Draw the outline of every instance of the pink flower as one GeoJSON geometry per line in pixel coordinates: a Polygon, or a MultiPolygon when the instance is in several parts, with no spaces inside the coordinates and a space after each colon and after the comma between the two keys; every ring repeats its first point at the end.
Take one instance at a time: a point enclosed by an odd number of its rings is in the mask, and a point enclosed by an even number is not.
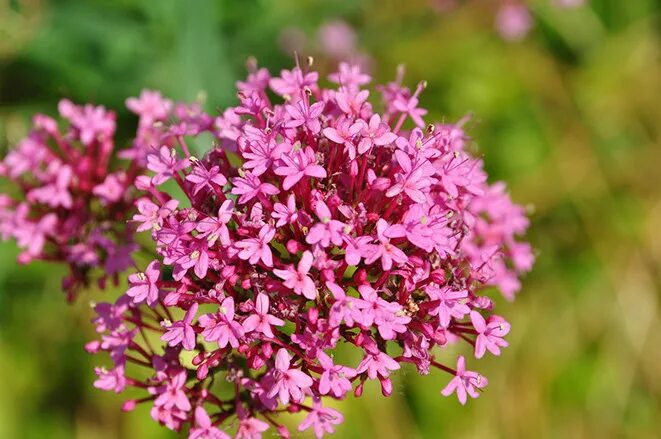
{"type": "Polygon", "coordinates": [[[430,312],[431,315],[438,315],[441,327],[446,328],[450,325],[451,318],[462,319],[466,314],[470,313],[470,309],[467,304],[468,292],[465,290],[454,290],[448,286],[440,287],[434,286],[430,286],[425,289],[428,296],[437,304],[430,312]]]}
{"type": "Polygon", "coordinates": [[[291,265],[287,270],[273,269],[274,274],[284,280],[283,284],[288,288],[292,289],[297,295],[302,295],[310,300],[314,300],[317,296],[317,289],[313,280],[308,274],[312,265],[313,259],[312,253],[308,251],[304,251],[296,269],[294,269],[291,265]]]}
{"type": "Polygon", "coordinates": [[[473,398],[477,398],[479,394],[478,390],[482,389],[488,385],[488,380],[481,375],[475,372],[466,370],[465,365],[465,360],[463,356],[459,356],[457,361],[455,377],[450,382],[441,392],[441,395],[448,396],[455,392],[456,392],[458,399],[463,406],[467,400],[467,394],[473,398]]]}
{"type": "Polygon", "coordinates": [[[427,199],[426,192],[431,183],[430,177],[435,171],[425,159],[421,162],[416,161],[412,161],[408,154],[398,149],[394,154],[402,172],[395,174],[395,184],[390,187],[386,193],[386,197],[393,197],[403,192],[414,201],[418,203],[424,203],[427,199]]]}
{"type": "Polygon", "coordinates": [[[185,392],[186,376],[186,371],[182,371],[166,380],[165,385],[155,389],[155,393],[159,395],[154,401],[154,405],[166,409],[176,408],[183,411],[189,411],[191,408],[190,402],[185,392]]]}
{"type": "Polygon", "coordinates": [[[301,92],[305,87],[314,88],[318,79],[318,72],[313,72],[303,73],[300,68],[296,67],[290,71],[284,70],[281,71],[281,77],[272,78],[269,82],[271,88],[277,93],[282,96],[299,97],[301,92]]]}
{"type": "Polygon", "coordinates": [[[120,365],[109,371],[108,371],[103,368],[95,368],[95,372],[99,378],[94,383],[94,387],[108,391],[112,390],[116,393],[121,393],[124,389],[126,385],[126,379],[124,373],[124,365],[120,365]]]}
{"type": "Polygon", "coordinates": [[[245,240],[239,241],[234,244],[240,250],[238,256],[240,259],[247,260],[252,264],[256,264],[260,260],[268,267],[273,267],[273,258],[271,250],[267,244],[275,237],[275,229],[270,225],[263,225],[260,230],[257,238],[250,238],[245,240]]]}
{"type": "Polygon", "coordinates": [[[212,422],[204,408],[198,405],[195,410],[195,428],[191,428],[188,439],[230,439],[232,437],[217,428],[213,426],[212,422]]]}
{"type": "Polygon", "coordinates": [[[258,177],[247,171],[243,177],[235,177],[232,181],[234,187],[230,193],[241,196],[238,201],[239,205],[246,203],[256,197],[263,197],[278,194],[280,190],[270,183],[262,183],[258,177]]]}
{"type": "Polygon", "coordinates": [[[186,176],[186,180],[194,184],[193,189],[193,194],[196,195],[201,190],[208,187],[210,190],[214,190],[214,186],[219,187],[224,186],[227,182],[226,178],[219,172],[219,166],[213,166],[209,169],[208,169],[198,161],[196,161],[192,171],[186,176]]]}
{"type": "Polygon", "coordinates": [[[120,201],[125,194],[126,188],[126,176],[122,171],[117,173],[108,175],[102,184],[98,185],[93,188],[93,194],[99,197],[101,202],[105,206],[120,201]]]}
{"type": "Polygon", "coordinates": [[[319,121],[319,117],[323,111],[325,103],[323,102],[317,102],[309,106],[304,100],[299,100],[296,104],[284,106],[291,119],[283,125],[287,128],[295,128],[300,126],[304,126],[314,134],[318,133],[321,129],[321,124],[319,121]]]}
{"type": "Polygon", "coordinates": [[[157,283],[160,277],[160,264],[156,259],[149,264],[144,272],[133,274],[128,277],[130,286],[126,293],[129,297],[132,297],[134,303],[138,303],[146,301],[149,306],[153,306],[158,299],[159,289],[157,283]]]}
{"type": "Polygon", "coordinates": [[[262,433],[269,429],[269,425],[265,422],[253,417],[244,417],[239,419],[239,426],[236,434],[235,439],[262,439],[262,433]]]}
{"type": "Polygon", "coordinates": [[[532,18],[528,9],[525,5],[517,2],[507,2],[501,6],[496,16],[496,27],[498,31],[505,40],[512,41],[516,41],[525,37],[532,27],[533,23],[532,18]]]}
{"type": "Polygon", "coordinates": [[[192,350],[195,346],[195,331],[191,325],[198,309],[198,303],[193,303],[185,315],[183,320],[172,323],[162,323],[161,325],[166,329],[166,333],[160,339],[167,342],[169,346],[174,346],[181,344],[185,350],[192,350]]]}
{"type": "Polygon", "coordinates": [[[147,157],[147,168],[157,174],[152,179],[152,183],[157,186],[162,184],[178,173],[178,171],[187,168],[190,162],[186,159],[179,159],[177,158],[175,149],[171,149],[166,146],[161,146],[157,153],[150,153],[147,157]]]}
{"type": "Polygon", "coordinates": [[[309,376],[298,369],[290,368],[291,357],[288,353],[286,349],[282,348],[277,351],[275,362],[275,368],[270,375],[269,380],[270,388],[267,393],[268,397],[272,398],[277,395],[281,402],[285,405],[289,403],[290,399],[296,402],[302,401],[306,391],[312,386],[313,382],[309,376]]]}
{"type": "Polygon", "coordinates": [[[287,224],[294,224],[298,218],[295,201],[295,194],[289,194],[287,201],[287,205],[280,203],[275,203],[273,207],[274,212],[272,213],[271,217],[277,220],[276,227],[281,227],[287,224]]]}
{"type": "Polygon", "coordinates": [[[229,344],[236,349],[240,345],[240,340],[244,335],[244,331],[242,327],[238,322],[234,321],[235,311],[234,298],[228,297],[223,300],[217,313],[213,314],[205,314],[200,316],[199,321],[200,326],[204,328],[202,335],[207,342],[217,342],[219,347],[223,348],[229,344]]]}
{"type": "Polygon", "coordinates": [[[269,297],[265,294],[261,293],[257,295],[255,302],[255,313],[246,318],[243,323],[243,328],[246,334],[254,331],[262,333],[268,337],[273,338],[274,336],[271,326],[284,326],[284,321],[274,316],[269,314],[269,297]]]}
{"type": "Polygon", "coordinates": [[[500,355],[500,347],[508,347],[508,343],[502,338],[510,332],[510,324],[499,316],[490,316],[488,323],[481,314],[475,311],[471,311],[470,314],[471,321],[477,333],[475,345],[475,355],[477,359],[482,358],[487,350],[495,355],[500,355]]]}
{"type": "Polygon", "coordinates": [[[349,327],[353,327],[356,321],[365,326],[369,326],[369,317],[363,311],[369,307],[369,304],[360,299],[346,295],[340,286],[332,282],[327,282],[326,285],[334,296],[335,301],[332,306],[329,313],[329,322],[332,327],[337,327],[343,322],[349,327]]]}
{"type": "Polygon", "coordinates": [[[333,220],[330,210],[324,201],[319,200],[316,205],[315,212],[320,221],[311,228],[306,238],[306,242],[309,244],[317,244],[324,248],[329,247],[331,243],[337,246],[341,245],[343,241],[343,235],[342,235],[345,225],[341,221],[333,220]]]}
{"type": "Polygon", "coordinates": [[[371,379],[377,379],[377,377],[387,378],[391,371],[400,370],[400,365],[396,361],[385,353],[377,349],[376,351],[368,352],[363,359],[356,370],[357,374],[367,372],[368,377],[371,379]]]}
{"type": "Polygon", "coordinates": [[[371,264],[380,258],[383,270],[391,270],[393,265],[393,261],[399,264],[404,264],[408,259],[406,255],[401,249],[390,243],[390,239],[386,237],[385,232],[389,227],[387,222],[382,219],[378,219],[376,226],[378,244],[372,244],[367,252],[365,264],[371,264]]]}
{"type": "Polygon", "coordinates": [[[347,151],[350,160],[354,160],[356,156],[356,146],[353,139],[364,128],[364,124],[361,119],[357,122],[353,122],[348,119],[341,119],[335,128],[331,127],[325,128],[323,131],[324,136],[336,143],[345,146],[345,151],[347,151]]]}
{"type": "Polygon", "coordinates": [[[61,206],[65,208],[72,208],[72,198],[68,189],[72,180],[72,170],[70,166],[64,165],[62,166],[49,167],[49,169],[54,175],[54,180],[52,183],[30,190],[27,195],[28,199],[33,202],[40,202],[51,207],[56,207],[61,206]]]}
{"type": "Polygon", "coordinates": [[[324,370],[320,377],[319,384],[319,390],[320,394],[325,395],[331,393],[338,398],[343,398],[346,393],[352,390],[352,385],[348,378],[352,378],[357,374],[353,369],[340,365],[335,365],[330,357],[321,350],[317,352],[317,357],[321,366],[324,370]]]}
{"type": "Polygon", "coordinates": [[[218,238],[223,246],[228,246],[232,243],[227,225],[232,218],[234,206],[233,200],[225,200],[219,208],[217,217],[207,217],[199,221],[195,229],[199,232],[198,238],[206,238],[209,245],[213,245],[218,238]]]}
{"type": "Polygon", "coordinates": [[[282,164],[274,169],[275,174],[281,176],[286,176],[281,187],[285,190],[289,190],[305,176],[317,178],[326,178],[326,171],[316,163],[314,152],[309,146],[304,149],[293,150],[290,154],[286,154],[281,157],[282,164]]]}
{"type": "Polygon", "coordinates": [[[363,154],[370,150],[374,146],[384,146],[392,143],[397,139],[397,135],[391,132],[387,124],[381,122],[381,118],[378,114],[374,114],[370,119],[368,124],[363,124],[362,138],[358,146],[358,153],[363,154]]]}
{"type": "Polygon", "coordinates": [[[303,422],[298,426],[298,431],[304,431],[311,427],[313,428],[316,439],[321,439],[325,433],[332,434],[335,432],[333,425],[341,424],[344,420],[344,419],[341,413],[335,409],[323,407],[318,399],[315,399],[313,403],[313,408],[303,422]]]}

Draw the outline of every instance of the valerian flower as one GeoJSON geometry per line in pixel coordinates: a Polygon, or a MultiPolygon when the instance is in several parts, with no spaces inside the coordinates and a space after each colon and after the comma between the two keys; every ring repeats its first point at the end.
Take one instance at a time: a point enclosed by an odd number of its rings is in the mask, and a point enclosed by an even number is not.
{"type": "MultiPolygon", "coordinates": [[[[114,304],[97,304],[95,324],[101,339],[86,346],[90,352],[109,352],[113,367],[98,370],[97,387],[112,391],[136,390],[148,394],[128,404],[150,404],[153,419],[170,429],[189,431],[189,437],[222,437],[259,438],[270,428],[285,438],[291,434],[277,419],[288,411],[307,413],[298,430],[312,429],[317,437],[331,432],[343,419],[338,411],[322,406],[322,401],[344,398],[350,391],[359,397],[370,382],[378,382],[384,397],[393,393],[392,375],[409,364],[422,375],[438,371],[453,375],[443,394],[455,393],[463,404],[486,386],[486,378],[465,369],[464,358],[445,349],[450,342],[462,342],[478,357],[501,353],[510,324],[493,313],[494,303],[486,294],[493,285],[510,299],[520,287],[519,277],[530,269],[534,260],[530,246],[520,240],[528,225],[524,209],[512,203],[502,183],[490,185],[481,160],[467,153],[463,119],[455,124],[426,124],[420,102],[424,82],[411,91],[403,85],[403,76],[381,88],[386,109],[378,113],[370,101],[369,77],[355,65],[345,64],[330,78],[340,86],[329,89],[316,84],[320,74],[300,65],[275,77],[254,65],[247,80],[239,84],[239,104],[211,117],[197,105],[174,105],[172,111],[178,122],[159,133],[168,104],[154,94],[131,104],[152,125],[140,124],[140,136],[132,150],[141,175],[128,179],[136,193],[132,224],[149,234],[158,254],[143,273],[129,275],[129,290],[114,304]],[[193,158],[185,144],[202,133],[216,137],[205,153],[193,158]],[[360,362],[337,361],[339,347],[354,350],[360,362]],[[124,377],[122,368],[130,364],[147,372],[124,377]],[[155,134],[157,147],[144,148],[155,134]],[[275,102],[267,87],[284,99],[275,102]],[[218,379],[228,384],[219,393],[218,379]],[[457,362],[456,370],[444,365],[457,362]]],[[[19,206],[11,221],[25,224],[21,230],[40,229],[36,239],[20,234],[21,242],[38,252],[57,232],[49,222],[37,227],[37,219],[19,206]]],[[[23,169],[31,168],[32,154],[12,159],[23,169]]],[[[80,260],[95,258],[83,245],[75,253],[80,260]]],[[[108,200],[115,190],[109,186],[98,196],[108,200]]],[[[43,184],[55,182],[50,174],[43,184]]]]}

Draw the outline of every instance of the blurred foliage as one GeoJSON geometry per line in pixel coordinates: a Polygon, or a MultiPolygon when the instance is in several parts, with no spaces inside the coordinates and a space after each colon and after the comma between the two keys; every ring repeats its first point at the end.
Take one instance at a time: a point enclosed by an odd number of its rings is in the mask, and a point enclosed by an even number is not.
{"type": "MultiPolygon", "coordinates": [[[[0,0],[0,148],[4,149],[25,134],[33,111],[54,113],[58,98],[97,102],[119,110],[121,144],[127,143],[134,121],[123,108],[124,99],[145,87],[157,88],[177,99],[193,99],[205,91],[210,109],[234,103],[233,81],[243,76],[245,59],[252,54],[273,71],[292,65],[291,57],[278,47],[284,29],[297,29],[315,53],[316,28],[328,20],[343,18],[356,29],[361,50],[371,55],[377,80],[391,79],[399,63],[407,65],[407,81],[412,85],[424,78],[430,83],[422,99],[434,118],[454,121],[470,111],[475,115],[468,127],[493,179],[507,180],[515,201],[532,206],[532,225],[529,237],[539,252],[537,264],[515,304],[499,301],[499,311],[512,321],[511,345],[501,357],[470,362],[491,380],[486,393],[465,407],[438,394],[449,378],[438,373],[421,378],[411,369],[397,375],[395,395],[382,399],[377,384],[367,386],[364,397],[335,404],[347,415],[337,438],[533,437],[547,438],[617,437],[658,437],[661,414],[661,320],[658,307],[661,290],[661,147],[659,125],[661,118],[661,5],[655,0],[594,0],[582,8],[562,10],[543,0],[530,1],[536,23],[532,33],[521,43],[505,43],[493,32],[494,1],[463,2],[452,12],[436,14],[432,0],[301,1],[121,0],[0,0]]],[[[81,346],[91,338],[89,300],[103,300],[103,293],[91,292],[71,307],[58,292],[59,268],[40,264],[18,267],[12,243],[0,248],[0,438],[103,438],[174,437],[149,419],[146,405],[125,416],[119,412],[121,397],[92,389],[94,359],[85,354],[81,346]]],[[[331,65],[316,56],[323,69],[331,65]]]]}

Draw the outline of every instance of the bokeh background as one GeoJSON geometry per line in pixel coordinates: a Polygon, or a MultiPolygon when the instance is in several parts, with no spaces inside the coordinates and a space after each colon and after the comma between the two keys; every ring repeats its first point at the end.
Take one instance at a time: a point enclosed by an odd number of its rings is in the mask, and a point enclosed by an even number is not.
{"type": "MultiPolygon", "coordinates": [[[[496,0],[450,1],[446,0],[284,1],[139,0],[0,0],[0,148],[4,151],[25,134],[32,112],[54,113],[60,97],[117,108],[124,145],[135,121],[123,107],[124,99],[149,86],[179,100],[205,97],[209,109],[234,104],[234,81],[243,76],[245,59],[252,55],[274,72],[292,65],[291,50],[314,55],[321,70],[328,72],[339,53],[352,52],[381,82],[394,77],[397,64],[406,64],[409,85],[425,79],[430,83],[421,100],[436,120],[455,121],[470,111],[474,116],[467,127],[494,180],[506,180],[516,201],[530,206],[532,225],[528,236],[539,253],[537,263],[515,303],[498,302],[499,311],[513,323],[509,347],[501,357],[488,357],[472,364],[491,379],[487,392],[464,407],[438,394],[449,378],[439,373],[421,378],[411,369],[397,375],[393,397],[382,398],[377,384],[367,386],[364,398],[338,403],[347,420],[338,430],[338,438],[572,438],[659,437],[661,426],[661,324],[659,305],[661,286],[661,4],[654,0],[593,0],[578,8],[560,9],[547,0],[529,1],[535,26],[522,41],[506,42],[493,30],[496,0]]],[[[92,389],[94,360],[82,351],[83,343],[91,339],[89,300],[103,300],[103,293],[92,291],[70,307],[59,292],[60,268],[41,264],[17,266],[12,242],[0,245],[0,438],[168,438],[176,436],[152,423],[145,406],[127,415],[119,413],[120,397],[92,389]]]]}

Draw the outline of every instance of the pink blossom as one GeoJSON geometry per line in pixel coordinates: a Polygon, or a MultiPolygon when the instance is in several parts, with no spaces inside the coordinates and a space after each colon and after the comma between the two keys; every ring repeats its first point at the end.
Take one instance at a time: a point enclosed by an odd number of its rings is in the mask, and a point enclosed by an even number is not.
{"type": "Polygon", "coordinates": [[[406,255],[401,249],[390,243],[390,239],[385,234],[385,232],[389,227],[387,222],[383,219],[379,219],[376,224],[376,228],[378,244],[372,244],[367,252],[365,259],[366,264],[371,264],[380,258],[383,270],[391,270],[394,262],[400,264],[405,263],[408,259],[406,255]]]}
{"type": "Polygon", "coordinates": [[[198,309],[198,303],[193,303],[185,315],[183,320],[172,323],[161,324],[168,331],[160,339],[167,342],[169,346],[175,346],[181,343],[183,348],[190,351],[195,347],[195,331],[191,325],[198,309]]]}
{"type": "Polygon", "coordinates": [[[152,183],[157,186],[162,184],[183,169],[187,167],[189,163],[187,159],[178,159],[176,155],[176,151],[165,146],[161,146],[157,153],[152,153],[147,156],[147,168],[157,174],[152,179],[152,183]]]}
{"type": "Polygon", "coordinates": [[[135,303],[139,303],[145,301],[151,306],[157,301],[158,297],[159,289],[157,285],[160,275],[160,264],[157,260],[153,260],[147,267],[145,271],[140,273],[129,275],[128,279],[131,286],[126,293],[129,297],[132,297],[135,303]]]}
{"type": "Polygon", "coordinates": [[[294,224],[298,218],[298,214],[296,209],[295,194],[290,194],[287,199],[287,205],[280,203],[275,203],[273,207],[274,211],[271,216],[277,220],[276,227],[281,227],[287,224],[294,224]]]}
{"type": "Polygon", "coordinates": [[[212,190],[214,190],[214,186],[219,187],[224,186],[227,182],[226,178],[219,172],[219,166],[214,166],[208,169],[198,161],[189,175],[186,176],[186,180],[194,184],[193,189],[193,194],[196,195],[201,190],[205,188],[212,190]]]}
{"type": "Polygon", "coordinates": [[[470,313],[470,309],[467,304],[468,291],[464,290],[453,290],[450,286],[439,287],[432,285],[425,289],[428,296],[437,304],[430,312],[431,315],[438,315],[440,324],[444,328],[448,327],[452,318],[458,319],[462,319],[466,314],[470,313]]]}
{"type": "Polygon", "coordinates": [[[280,401],[284,404],[288,404],[290,399],[296,402],[300,402],[304,397],[305,391],[311,387],[313,382],[309,376],[301,371],[290,366],[291,358],[286,349],[282,348],[277,351],[275,362],[275,368],[269,376],[269,380],[270,388],[267,393],[267,396],[272,398],[277,395],[280,401]]]}
{"type": "Polygon", "coordinates": [[[199,321],[200,326],[203,328],[202,335],[207,342],[217,342],[219,347],[223,348],[229,344],[235,348],[239,346],[239,341],[244,335],[244,331],[242,327],[238,322],[234,321],[235,311],[234,298],[228,297],[223,300],[217,313],[213,314],[205,314],[200,316],[199,321]]]}
{"type": "Polygon", "coordinates": [[[276,269],[272,270],[274,274],[284,280],[283,284],[288,288],[292,289],[296,294],[301,295],[313,301],[317,296],[317,289],[313,280],[308,274],[312,265],[313,259],[312,253],[308,251],[304,251],[296,269],[291,266],[286,270],[276,269]]]}
{"type": "Polygon", "coordinates": [[[234,186],[231,193],[236,195],[240,195],[238,202],[240,204],[246,203],[256,197],[263,197],[278,194],[279,192],[278,188],[269,183],[262,183],[258,177],[247,171],[243,177],[235,177],[232,181],[234,186]]]}
{"type": "Polygon", "coordinates": [[[146,198],[141,198],[136,201],[136,206],[139,213],[133,215],[133,221],[141,223],[137,228],[138,232],[146,231],[151,229],[160,230],[163,224],[163,219],[167,217],[175,210],[179,203],[177,200],[171,200],[167,202],[161,208],[146,198]]]}
{"type": "Polygon", "coordinates": [[[345,225],[341,221],[333,220],[330,210],[324,201],[318,200],[315,209],[315,213],[320,221],[311,228],[306,238],[306,242],[309,244],[317,244],[324,248],[329,247],[331,243],[337,246],[341,245],[343,241],[343,235],[342,235],[345,225]]]}
{"type": "Polygon", "coordinates": [[[313,402],[313,408],[303,422],[299,425],[298,430],[302,432],[312,427],[316,438],[321,439],[325,433],[333,434],[335,431],[333,426],[340,424],[345,420],[339,411],[331,408],[323,407],[318,399],[313,402]]]}
{"type": "Polygon", "coordinates": [[[145,126],[151,125],[156,121],[165,120],[172,110],[173,106],[172,101],[163,98],[160,92],[145,89],[141,91],[140,96],[136,98],[131,97],[126,100],[126,107],[133,112],[140,116],[140,125],[145,126]]]}
{"type": "Polygon", "coordinates": [[[213,426],[212,422],[204,408],[200,406],[195,408],[195,423],[196,427],[191,428],[188,439],[230,439],[232,437],[217,428],[213,426]]]}
{"type": "Polygon", "coordinates": [[[240,250],[238,254],[240,259],[247,260],[252,264],[256,264],[260,259],[266,266],[271,267],[273,266],[273,258],[271,250],[267,244],[275,237],[275,229],[268,225],[263,225],[259,232],[258,237],[239,241],[234,244],[240,250]]]}
{"type": "Polygon", "coordinates": [[[471,310],[470,315],[471,321],[477,333],[475,345],[475,355],[477,359],[482,358],[487,350],[495,355],[500,355],[500,347],[508,347],[508,343],[502,338],[510,332],[510,324],[499,316],[490,316],[489,321],[485,321],[484,317],[479,313],[471,310]]]}
{"type": "Polygon", "coordinates": [[[363,121],[353,122],[348,119],[341,119],[335,128],[331,127],[325,128],[323,131],[324,136],[336,143],[345,146],[345,151],[347,151],[350,161],[356,158],[356,146],[354,143],[353,138],[363,129],[364,125],[363,121]]]}
{"type": "Polygon", "coordinates": [[[480,390],[488,385],[488,380],[481,375],[475,372],[466,370],[465,365],[465,360],[463,356],[459,356],[457,361],[456,370],[456,375],[450,382],[441,392],[442,395],[448,396],[455,392],[456,392],[458,399],[463,406],[466,403],[468,395],[476,399],[479,395],[478,389],[480,390]]]}
{"type": "Polygon", "coordinates": [[[321,129],[321,125],[319,118],[323,111],[325,103],[323,102],[317,102],[309,106],[304,100],[299,100],[295,105],[287,105],[285,108],[291,119],[283,124],[287,128],[295,128],[300,126],[304,126],[314,134],[318,133],[321,129]]]}
{"type": "Polygon", "coordinates": [[[274,172],[280,176],[286,176],[281,187],[285,190],[289,190],[305,176],[317,178],[326,178],[326,171],[316,163],[314,152],[309,146],[304,149],[300,149],[295,150],[288,155],[286,154],[281,157],[281,165],[275,168],[274,172]]]}
{"type": "Polygon", "coordinates": [[[378,114],[374,114],[370,119],[368,124],[363,124],[362,138],[358,146],[358,153],[363,154],[368,151],[374,146],[384,146],[392,143],[397,139],[397,135],[391,132],[387,124],[381,122],[381,118],[378,114]]]}
{"type": "Polygon", "coordinates": [[[334,364],[331,358],[322,351],[317,351],[317,357],[321,366],[324,370],[320,377],[319,384],[319,390],[320,394],[325,395],[331,393],[338,398],[343,398],[346,393],[352,390],[352,386],[349,378],[355,377],[356,373],[353,369],[344,366],[334,364]]]}
{"type": "Polygon", "coordinates": [[[269,313],[269,297],[265,294],[261,293],[257,295],[255,302],[255,313],[246,318],[243,323],[243,328],[246,334],[255,331],[259,332],[269,337],[273,338],[274,336],[271,326],[284,326],[284,321],[270,314],[269,313]]]}
{"type": "Polygon", "coordinates": [[[108,371],[103,368],[95,368],[95,372],[99,378],[94,383],[94,387],[104,390],[110,391],[111,390],[117,393],[121,393],[124,389],[126,385],[126,379],[124,375],[124,365],[120,365],[109,371],[108,371]]]}

